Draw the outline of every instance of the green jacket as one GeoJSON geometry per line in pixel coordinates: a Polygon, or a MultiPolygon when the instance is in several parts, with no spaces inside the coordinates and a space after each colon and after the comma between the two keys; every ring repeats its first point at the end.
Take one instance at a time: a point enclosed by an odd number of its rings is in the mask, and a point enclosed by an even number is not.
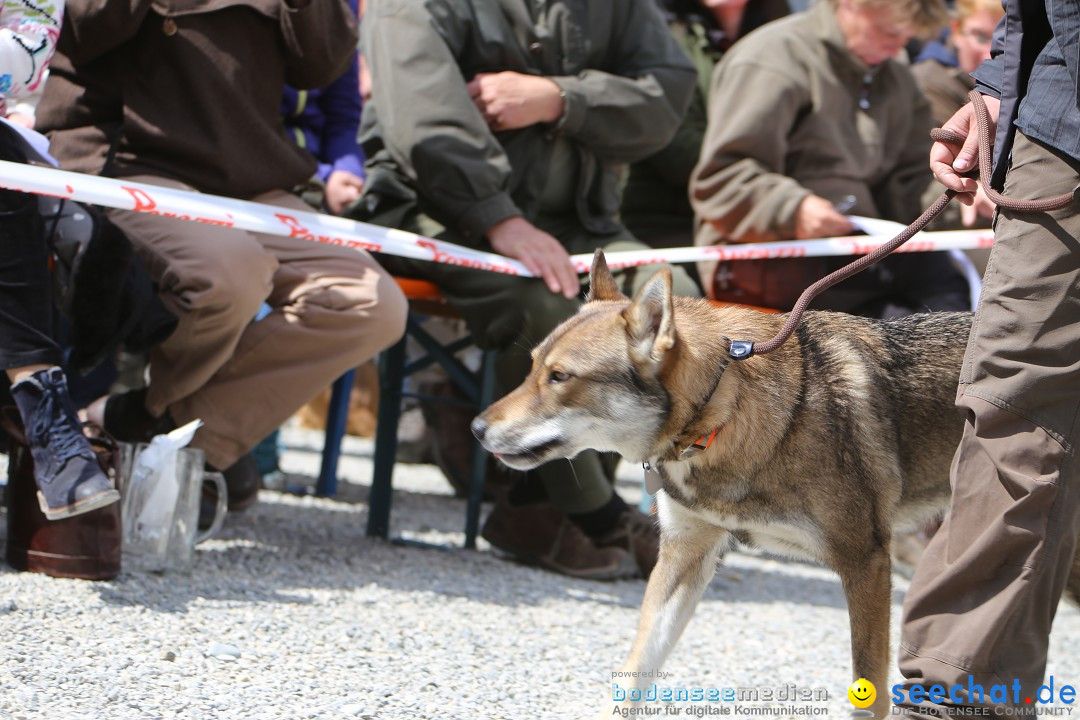
{"type": "MultiPolygon", "coordinates": [[[[874,73],[846,49],[844,38],[829,2],[819,2],[807,11],[770,23],[739,42],[727,53],[715,72],[710,99],[709,126],[691,185],[691,196],[698,223],[695,240],[698,245],[784,240],[794,237],[794,218],[799,203],[812,192],[838,203],[850,194],[857,200],[852,213],[908,223],[921,214],[921,195],[932,181],[927,162],[931,124],[929,104],[918,88],[907,63],[893,58],[879,65],[874,73]]],[[[713,266],[701,264],[702,278],[710,286],[713,266]]]]}
{"type": "Polygon", "coordinates": [[[554,0],[544,4],[515,0],[369,0],[362,25],[362,49],[372,74],[373,97],[365,106],[360,136],[368,161],[368,180],[358,215],[385,219],[394,207],[415,205],[461,236],[464,243],[485,245],[484,232],[496,223],[513,216],[535,219],[547,180],[553,147],[559,134],[568,141],[576,163],[575,200],[578,219],[586,230],[600,235],[618,231],[618,166],[643,158],[667,145],[680,122],[696,82],[694,69],[671,37],[652,0],[554,0]],[[564,93],[566,111],[558,123],[503,132],[490,131],[468,94],[465,86],[477,72],[515,71],[551,77],[564,93]]]}

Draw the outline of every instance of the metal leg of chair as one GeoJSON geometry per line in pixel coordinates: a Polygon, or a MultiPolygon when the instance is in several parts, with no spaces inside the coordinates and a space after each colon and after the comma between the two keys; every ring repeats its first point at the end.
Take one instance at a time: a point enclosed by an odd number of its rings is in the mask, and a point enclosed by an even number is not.
{"type": "Polygon", "coordinates": [[[406,341],[403,339],[382,353],[379,362],[380,397],[378,407],[373,475],[369,501],[369,511],[366,535],[387,538],[392,495],[392,475],[395,462],[397,445],[397,432],[401,409],[402,389],[406,356],[406,341]]]}
{"type": "MultiPolygon", "coordinates": [[[[479,442],[474,442],[471,482],[466,514],[465,549],[475,549],[479,523],[479,518],[484,492],[488,454],[479,442]]],[[[481,410],[487,407],[494,399],[495,376],[494,369],[494,352],[484,351],[482,361],[479,406],[481,410]]]]}
{"type": "Polygon", "coordinates": [[[472,337],[461,338],[448,344],[439,343],[417,320],[410,316],[407,322],[407,333],[425,350],[426,355],[408,364],[406,374],[410,375],[429,365],[438,364],[454,383],[474,404],[479,402],[478,377],[460,360],[456,357],[456,353],[473,345],[472,337]]]}
{"type": "Polygon", "coordinates": [[[336,494],[337,480],[337,469],[340,457],[341,444],[346,428],[350,394],[355,380],[356,370],[354,369],[346,372],[333,383],[330,402],[327,415],[325,435],[320,472],[316,485],[316,495],[331,497],[336,494]]]}

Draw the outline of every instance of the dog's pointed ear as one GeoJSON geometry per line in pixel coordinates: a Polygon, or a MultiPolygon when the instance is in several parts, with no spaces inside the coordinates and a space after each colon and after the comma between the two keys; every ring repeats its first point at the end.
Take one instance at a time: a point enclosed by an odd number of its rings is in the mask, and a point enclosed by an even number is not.
{"type": "Polygon", "coordinates": [[[675,329],[673,317],[672,278],[670,268],[661,268],[635,295],[630,305],[622,314],[625,319],[633,353],[641,360],[649,360],[659,362],[667,351],[673,347],[675,342],[675,329]]]}
{"type": "Polygon", "coordinates": [[[625,300],[626,298],[619,289],[608,267],[602,249],[596,248],[590,272],[590,287],[587,302],[602,300],[625,300]]]}

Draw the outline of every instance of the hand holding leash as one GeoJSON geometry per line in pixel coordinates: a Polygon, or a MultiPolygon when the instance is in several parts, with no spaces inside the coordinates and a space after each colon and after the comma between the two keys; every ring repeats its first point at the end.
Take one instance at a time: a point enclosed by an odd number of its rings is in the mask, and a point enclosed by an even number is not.
{"type": "MultiPolygon", "coordinates": [[[[957,191],[959,201],[968,205],[972,195],[978,188],[977,179],[968,175],[978,167],[980,130],[974,100],[960,108],[942,127],[931,131],[931,136],[935,141],[930,150],[930,168],[936,180],[947,188],[957,191]]],[[[987,134],[992,139],[996,131],[999,102],[998,98],[989,98],[986,117],[987,134]]]]}

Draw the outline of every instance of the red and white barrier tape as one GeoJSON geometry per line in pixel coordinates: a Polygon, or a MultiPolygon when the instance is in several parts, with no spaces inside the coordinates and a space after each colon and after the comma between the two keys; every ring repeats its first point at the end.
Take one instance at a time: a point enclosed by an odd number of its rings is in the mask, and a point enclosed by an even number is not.
{"type": "MultiPolygon", "coordinates": [[[[521,263],[513,259],[409,233],[338,217],[216,196],[0,160],[0,187],[75,200],[80,202],[275,235],[300,238],[311,241],[522,276],[532,275],[521,263]]],[[[605,255],[609,266],[615,269],[658,263],[683,263],[701,260],[737,261],[741,260],[866,254],[892,238],[864,235],[851,237],[734,245],[615,252],[605,255]]],[[[990,247],[994,242],[991,230],[920,232],[897,252],[919,252],[990,247]]],[[[571,256],[575,269],[580,273],[589,272],[592,254],[571,256]]]]}

